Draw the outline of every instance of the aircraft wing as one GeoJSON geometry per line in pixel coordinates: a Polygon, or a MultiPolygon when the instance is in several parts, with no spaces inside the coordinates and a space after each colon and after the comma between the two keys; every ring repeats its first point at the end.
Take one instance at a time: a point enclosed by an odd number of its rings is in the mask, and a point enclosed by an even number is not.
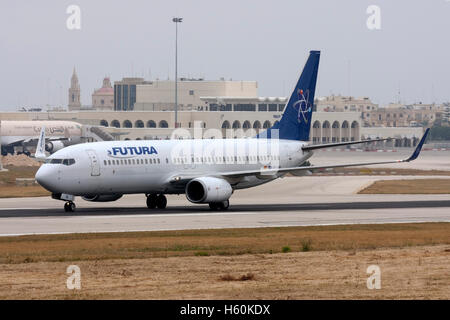
{"type": "Polygon", "coordinates": [[[371,143],[380,141],[384,141],[391,140],[391,138],[385,138],[381,139],[362,140],[347,142],[336,143],[332,143],[316,145],[306,145],[301,148],[305,151],[319,149],[332,147],[339,146],[349,145],[367,143],[371,143]]]}
{"type": "MultiPolygon", "coordinates": [[[[227,179],[234,179],[249,176],[274,176],[281,173],[295,173],[305,171],[311,171],[321,169],[347,167],[360,166],[395,163],[409,162],[415,160],[419,155],[423,145],[429,133],[430,129],[428,128],[425,132],[419,143],[411,156],[406,159],[376,162],[371,162],[351,163],[334,165],[316,166],[307,166],[297,167],[281,168],[267,169],[253,170],[229,172],[226,172],[208,175],[211,176],[221,177],[227,179]]],[[[173,185],[178,183],[184,184],[195,178],[200,176],[187,176],[179,175],[171,178],[170,181],[173,185]]]]}
{"type": "MultiPolygon", "coordinates": [[[[30,145],[34,144],[38,142],[38,138],[27,138],[29,139],[25,139],[14,141],[15,142],[8,144],[11,146],[20,146],[26,144],[26,145],[30,145]]],[[[65,141],[70,139],[68,138],[60,137],[62,138],[46,138],[45,140],[46,142],[57,141],[65,141]]]]}
{"type": "Polygon", "coordinates": [[[418,156],[427,137],[429,133],[430,129],[428,128],[425,132],[419,143],[411,156],[406,159],[377,162],[371,162],[353,163],[333,165],[319,166],[306,166],[298,167],[284,168],[260,170],[255,170],[236,172],[231,172],[219,174],[224,177],[236,178],[241,176],[256,175],[274,175],[278,173],[282,173],[299,172],[307,170],[313,170],[346,167],[360,166],[371,165],[383,164],[396,163],[409,162],[415,160],[418,156]]]}

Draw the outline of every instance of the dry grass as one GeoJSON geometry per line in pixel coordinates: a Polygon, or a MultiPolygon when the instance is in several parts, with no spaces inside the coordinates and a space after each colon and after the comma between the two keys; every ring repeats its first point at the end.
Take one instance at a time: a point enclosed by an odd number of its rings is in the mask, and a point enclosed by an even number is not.
{"type": "Polygon", "coordinates": [[[40,167],[29,167],[5,166],[5,168],[9,170],[8,171],[0,172],[0,184],[15,184],[16,177],[17,178],[34,178],[36,173],[39,168],[40,167]]]}
{"type": "Polygon", "coordinates": [[[306,227],[204,230],[125,233],[27,236],[0,238],[0,299],[258,299],[377,299],[390,298],[417,299],[430,298],[449,299],[450,223],[420,223],[414,224],[363,225],[306,227]],[[66,268],[74,263],[81,268],[82,288],[79,292],[66,289],[66,268]],[[370,290],[366,289],[367,267],[373,264],[379,265],[382,272],[382,290],[370,290]],[[292,252],[281,254],[281,248],[287,245],[292,248],[292,252]],[[306,243],[310,252],[302,252],[306,243]]]}
{"type": "Polygon", "coordinates": [[[0,198],[24,197],[32,197],[49,196],[52,194],[51,193],[39,185],[28,186],[4,185],[0,185],[0,198]]]}
{"type": "Polygon", "coordinates": [[[254,274],[250,273],[246,273],[248,274],[244,274],[238,277],[228,274],[224,275],[219,278],[222,281],[244,281],[255,280],[255,278],[254,274]]]}
{"type": "Polygon", "coordinates": [[[0,264],[0,299],[450,299],[449,266],[450,253],[446,252],[449,247],[444,245],[435,246],[375,249],[354,252],[338,251],[302,252],[232,256],[188,257],[178,257],[146,259],[36,263],[14,265],[0,264]],[[68,276],[65,271],[70,264],[79,265],[81,272],[81,290],[67,290],[66,283],[68,276]],[[368,290],[366,286],[368,276],[366,272],[369,265],[378,265],[381,270],[381,290],[368,290]],[[251,281],[243,281],[249,273],[255,275],[251,281]],[[221,274],[230,276],[220,280],[221,274]]]}
{"type": "Polygon", "coordinates": [[[193,256],[203,257],[216,255],[231,256],[246,254],[281,253],[283,247],[289,247],[291,252],[335,250],[347,250],[351,251],[387,247],[399,247],[423,245],[450,244],[450,223],[420,223],[412,224],[362,225],[334,226],[269,228],[168,231],[124,233],[45,235],[10,237],[0,237],[0,264],[16,264],[34,262],[76,261],[95,261],[111,259],[140,259],[162,257],[193,256]]]}
{"type": "Polygon", "coordinates": [[[9,170],[4,172],[0,172],[0,198],[21,197],[28,197],[49,196],[51,192],[49,192],[42,187],[38,185],[26,186],[16,186],[16,178],[34,178],[37,170],[40,168],[36,167],[29,167],[5,166],[9,170]]]}
{"type": "Polygon", "coordinates": [[[358,193],[363,194],[450,194],[450,179],[416,179],[412,180],[383,180],[377,181],[372,184],[368,187],[358,192],[358,193]]]}

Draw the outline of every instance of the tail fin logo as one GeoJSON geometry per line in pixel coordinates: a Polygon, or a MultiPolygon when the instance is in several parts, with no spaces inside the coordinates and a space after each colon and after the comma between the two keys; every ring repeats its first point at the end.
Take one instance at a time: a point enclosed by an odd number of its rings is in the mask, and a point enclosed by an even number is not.
{"type": "Polygon", "coordinates": [[[298,112],[297,118],[299,124],[303,121],[302,120],[306,123],[308,123],[308,119],[307,114],[311,111],[311,107],[308,102],[309,98],[309,90],[307,89],[305,93],[304,93],[302,89],[298,89],[297,93],[298,97],[298,100],[293,104],[293,108],[298,112]]]}

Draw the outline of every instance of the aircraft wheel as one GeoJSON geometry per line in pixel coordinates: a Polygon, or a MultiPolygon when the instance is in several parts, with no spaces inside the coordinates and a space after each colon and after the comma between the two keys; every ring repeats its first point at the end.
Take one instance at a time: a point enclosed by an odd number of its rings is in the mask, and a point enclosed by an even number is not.
{"type": "Polygon", "coordinates": [[[147,195],[147,199],[146,202],[147,206],[149,209],[153,209],[156,208],[157,204],[157,195],[155,194],[149,194],[151,195],[147,195]]]}
{"type": "Polygon", "coordinates": [[[74,202],[69,201],[64,204],[64,208],[65,212],[74,212],[76,210],[76,206],[74,202]]]}
{"type": "Polygon", "coordinates": [[[164,194],[161,194],[157,196],[156,201],[156,206],[160,209],[165,209],[167,205],[167,199],[164,194]]]}
{"type": "Polygon", "coordinates": [[[229,200],[225,200],[227,201],[217,202],[209,203],[209,206],[211,210],[227,210],[229,207],[229,200]]]}
{"type": "Polygon", "coordinates": [[[227,210],[229,207],[229,200],[225,200],[227,201],[223,201],[222,204],[222,210],[227,210]]]}

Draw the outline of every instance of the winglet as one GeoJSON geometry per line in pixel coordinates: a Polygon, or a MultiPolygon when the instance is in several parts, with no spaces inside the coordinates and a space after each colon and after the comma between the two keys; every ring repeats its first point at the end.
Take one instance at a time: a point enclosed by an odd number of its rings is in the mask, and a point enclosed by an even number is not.
{"type": "Polygon", "coordinates": [[[419,155],[421,151],[423,144],[424,144],[427,137],[429,133],[430,129],[431,128],[427,128],[424,134],[419,143],[414,151],[414,152],[409,158],[405,160],[405,162],[409,162],[415,160],[419,155]]]}
{"type": "Polygon", "coordinates": [[[41,130],[38,141],[35,154],[35,158],[39,160],[44,160],[46,159],[45,148],[45,127],[42,127],[41,130]]]}

